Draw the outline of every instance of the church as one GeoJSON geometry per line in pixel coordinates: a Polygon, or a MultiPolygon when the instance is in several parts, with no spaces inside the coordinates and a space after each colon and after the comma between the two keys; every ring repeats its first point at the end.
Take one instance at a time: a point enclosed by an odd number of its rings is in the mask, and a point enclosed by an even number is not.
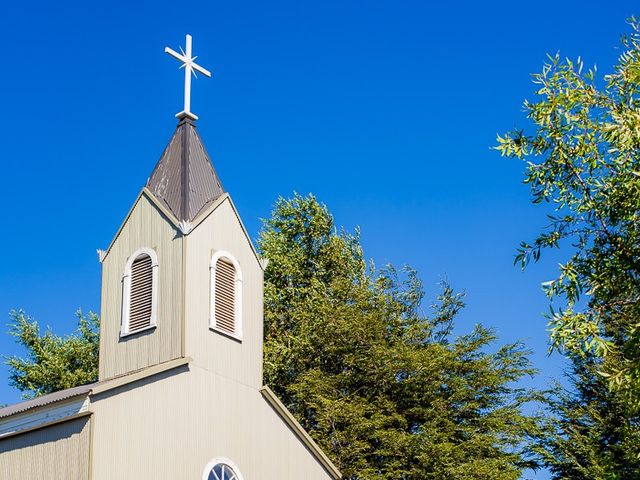
{"type": "Polygon", "coordinates": [[[212,74],[193,61],[191,39],[187,34],[185,52],[165,51],[180,61],[185,71],[185,99],[175,132],[108,248],[97,252],[102,268],[99,375],[96,382],[60,391],[0,409],[0,480],[107,480],[119,479],[170,480],[321,480],[340,479],[340,472],[268,387],[263,384],[263,275],[267,262],[256,251],[229,194],[224,189],[196,128],[197,117],[190,110],[191,77],[195,70],[208,77],[212,74]]]}

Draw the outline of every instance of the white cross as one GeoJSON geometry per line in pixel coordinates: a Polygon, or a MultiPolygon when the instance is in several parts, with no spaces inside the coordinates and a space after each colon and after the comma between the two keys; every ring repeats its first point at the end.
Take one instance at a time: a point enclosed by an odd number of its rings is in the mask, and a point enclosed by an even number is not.
{"type": "Polygon", "coordinates": [[[186,52],[181,49],[182,55],[168,47],[165,47],[165,52],[177,59],[183,63],[180,68],[185,68],[184,109],[175,116],[180,119],[187,117],[197,121],[198,117],[190,111],[191,77],[191,73],[196,77],[195,71],[197,71],[208,77],[212,77],[210,72],[194,62],[197,57],[192,57],[192,37],[188,33],[186,36],[186,52]]]}

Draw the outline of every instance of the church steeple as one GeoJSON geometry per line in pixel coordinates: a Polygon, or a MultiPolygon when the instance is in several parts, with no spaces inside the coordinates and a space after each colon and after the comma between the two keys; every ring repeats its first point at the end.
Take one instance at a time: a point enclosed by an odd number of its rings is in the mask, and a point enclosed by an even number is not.
{"type": "Polygon", "coordinates": [[[185,69],[184,109],[175,116],[180,120],[176,130],[149,179],[146,186],[174,215],[181,222],[191,222],[205,207],[213,202],[224,193],[223,187],[198,134],[194,123],[198,117],[190,111],[191,77],[197,71],[210,78],[212,73],[194,62],[196,58],[192,56],[192,37],[186,34],[186,50],[180,54],[166,46],[165,52],[182,62],[181,68],[185,69]]]}
{"type": "MultiPolygon", "coordinates": [[[[147,182],[108,249],[100,256],[103,270],[102,281],[99,380],[107,380],[189,356],[197,365],[230,379],[259,388],[262,381],[262,286],[264,265],[252,244],[230,197],[224,190],[195,125],[196,117],[189,109],[189,89],[185,88],[185,109],[178,114],[178,125],[147,182]]],[[[188,41],[184,68],[195,69],[188,41]]]]}
{"type": "Polygon", "coordinates": [[[224,189],[207,153],[193,121],[187,117],[183,117],[180,122],[147,183],[147,188],[181,221],[191,222],[205,207],[213,202],[224,193],[224,189]]]}

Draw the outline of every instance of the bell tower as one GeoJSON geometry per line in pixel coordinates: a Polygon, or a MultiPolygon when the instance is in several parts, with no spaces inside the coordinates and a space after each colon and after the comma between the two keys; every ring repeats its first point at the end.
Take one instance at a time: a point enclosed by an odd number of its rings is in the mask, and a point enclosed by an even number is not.
{"type": "Polygon", "coordinates": [[[187,50],[182,56],[170,49],[164,50],[184,63],[185,72],[185,107],[179,114],[176,130],[131,209],[107,250],[100,252],[102,267],[101,324],[99,379],[106,380],[182,358],[189,358],[190,368],[201,368],[248,386],[260,388],[262,384],[262,293],[264,263],[256,252],[229,195],[224,189],[196,127],[197,118],[190,110],[190,80],[193,70],[211,75],[191,58],[191,37],[187,35],[187,50]]]}

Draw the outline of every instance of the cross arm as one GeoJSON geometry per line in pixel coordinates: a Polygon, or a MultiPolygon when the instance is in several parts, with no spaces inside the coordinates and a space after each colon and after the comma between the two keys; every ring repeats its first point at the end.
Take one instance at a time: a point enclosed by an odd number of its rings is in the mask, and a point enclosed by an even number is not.
{"type": "Polygon", "coordinates": [[[208,77],[210,77],[212,76],[211,72],[206,69],[195,63],[192,63],[192,68],[197,71],[208,77]]]}
{"type": "Polygon", "coordinates": [[[186,57],[180,54],[172,49],[168,47],[165,47],[164,51],[168,54],[181,61],[182,62],[186,63],[187,61],[186,57]]]}

